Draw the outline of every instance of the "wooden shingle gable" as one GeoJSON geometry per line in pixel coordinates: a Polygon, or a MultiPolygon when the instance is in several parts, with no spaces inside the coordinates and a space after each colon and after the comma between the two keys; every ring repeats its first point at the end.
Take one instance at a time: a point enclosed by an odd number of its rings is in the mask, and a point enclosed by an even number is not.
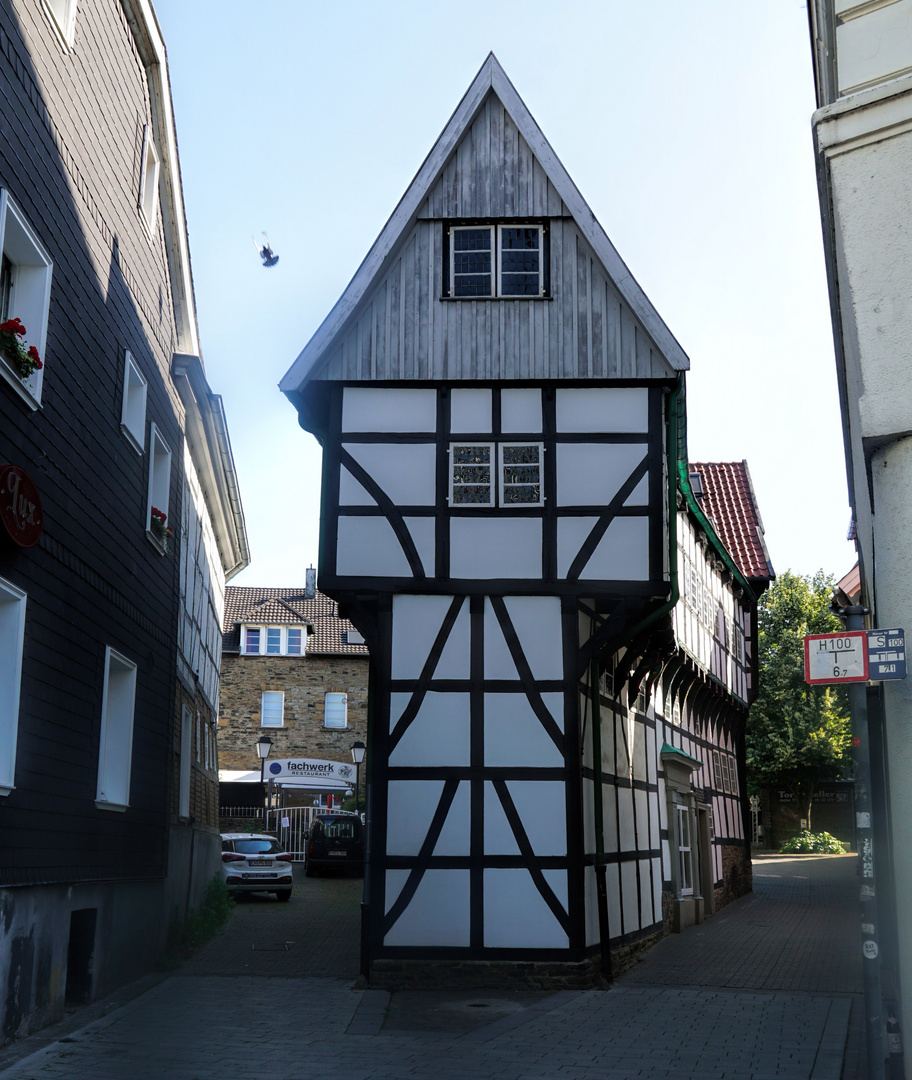
{"type": "Polygon", "coordinates": [[[491,53],[347,288],[280,383],[280,390],[293,396],[312,380],[346,380],[669,377],[689,367],[688,358],[635,281],[499,64],[491,53]],[[502,216],[506,219],[528,217],[556,222],[551,238],[555,296],[562,287],[560,304],[522,300],[442,303],[443,219],[502,216]],[[519,368],[503,351],[507,340],[526,358],[519,368]]]}

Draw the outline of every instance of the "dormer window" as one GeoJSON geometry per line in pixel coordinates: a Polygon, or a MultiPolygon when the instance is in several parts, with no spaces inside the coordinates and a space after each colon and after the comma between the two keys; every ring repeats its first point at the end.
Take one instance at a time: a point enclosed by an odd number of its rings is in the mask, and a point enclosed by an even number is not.
{"type": "Polygon", "coordinates": [[[306,627],[301,626],[241,626],[241,651],[242,655],[298,656],[303,655],[305,648],[306,627]]]}
{"type": "Polygon", "coordinates": [[[448,295],[454,298],[539,297],[546,295],[545,229],[541,224],[523,223],[497,224],[452,225],[447,234],[449,243],[448,274],[448,295]]]}

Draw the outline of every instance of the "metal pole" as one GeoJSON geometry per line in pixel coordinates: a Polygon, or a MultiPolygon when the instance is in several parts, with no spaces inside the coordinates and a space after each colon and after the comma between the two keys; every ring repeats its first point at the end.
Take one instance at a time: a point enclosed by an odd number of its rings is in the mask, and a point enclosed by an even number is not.
{"type": "Polygon", "coordinates": [[[356,813],[360,814],[359,787],[359,781],[360,763],[356,761],[356,813]]]}
{"type": "MultiPolygon", "coordinates": [[[[848,688],[852,719],[856,825],[855,833],[859,864],[863,977],[868,1074],[869,1080],[883,1080],[885,1073],[884,1029],[880,970],[878,909],[875,881],[874,839],[869,737],[867,710],[867,688],[865,683],[852,683],[848,688]]],[[[863,616],[869,612],[865,607],[854,605],[842,609],[847,630],[864,630],[863,616]]]]}

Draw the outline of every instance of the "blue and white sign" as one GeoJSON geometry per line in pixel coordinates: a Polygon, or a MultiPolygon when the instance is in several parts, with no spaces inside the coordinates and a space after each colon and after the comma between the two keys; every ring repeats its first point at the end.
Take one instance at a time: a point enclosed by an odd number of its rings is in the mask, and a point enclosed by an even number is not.
{"type": "Polygon", "coordinates": [[[292,786],[324,791],[348,791],[353,785],[355,777],[355,767],[348,763],[314,759],[293,759],[281,758],[272,760],[266,765],[266,776],[285,786],[292,786]]]}
{"type": "Polygon", "coordinates": [[[883,681],[906,678],[906,661],[903,629],[876,629],[867,631],[869,677],[870,681],[883,681]]]}

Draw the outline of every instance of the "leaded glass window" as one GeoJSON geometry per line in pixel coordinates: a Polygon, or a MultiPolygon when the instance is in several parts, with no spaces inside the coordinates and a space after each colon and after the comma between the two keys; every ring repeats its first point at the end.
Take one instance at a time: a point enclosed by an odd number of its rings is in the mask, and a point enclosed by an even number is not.
{"type": "Polygon", "coordinates": [[[518,505],[541,505],[542,501],[541,470],[542,444],[505,444],[500,447],[501,459],[501,498],[503,506],[518,505]]]}
{"type": "Polygon", "coordinates": [[[522,295],[541,296],[541,228],[537,226],[500,226],[500,294],[506,296],[518,296],[522,295]]]}
{"type": "Polygon", "coordinates": [[[494,254],[493,247],[493,229],[489,227],[462,227],[453,229],[451,233],[452,255],[452,294],[457,297],[490,297],[493,293],[492,287],[494,254]]]}
{"type": "Polygon", "coordinates": [[[451,505],[464,505],[489,506],[493,505],[492,469],[494,456],[494,448],[492,444],[454,444],[451,448],[451,505]]]}

